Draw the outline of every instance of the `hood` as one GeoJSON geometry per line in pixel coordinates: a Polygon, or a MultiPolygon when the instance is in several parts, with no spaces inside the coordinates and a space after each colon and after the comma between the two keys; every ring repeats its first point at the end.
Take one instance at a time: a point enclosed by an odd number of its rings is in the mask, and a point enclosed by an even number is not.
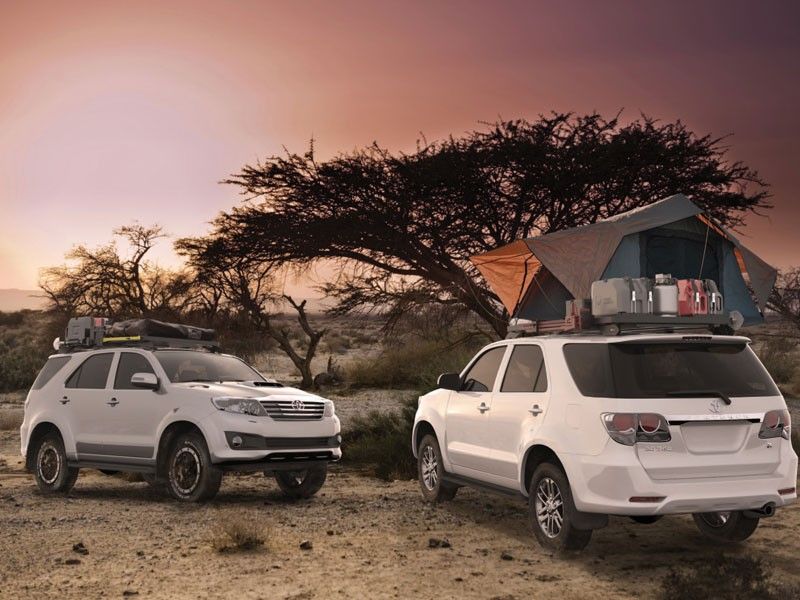
{"type": "Polygon", "coordinates": [[[213,397],[231,396],[236,397],[246,397],[264,399],[296,399],[326,401],[323,397],[292,387],[272,385],[265,386],[256,384],[261,382],[217,383],[205,382],[189,382],[172,384],[179,388],[195,390],[213,397]]]}

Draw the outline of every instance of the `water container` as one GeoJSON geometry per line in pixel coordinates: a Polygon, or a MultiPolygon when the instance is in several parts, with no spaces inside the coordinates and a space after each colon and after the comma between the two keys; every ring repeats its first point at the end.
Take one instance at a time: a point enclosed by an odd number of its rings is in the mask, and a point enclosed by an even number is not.
{"type": "Polygon", "coordinates": [[[631,312],[638,314],[653,314],[653,281],[648,278],[633,278],[631,281],[632,290],[631,295],[631,312]]]}
{"type": "Polygon", "coordinates": [[[690,316],[703,314],[707,314],[708,310],[707,303],[707,298],[702,280],[688,279],[677,281],[679,293],[678,303],[680,316],[690,316]]]}
{"type": "Polygon", "coordinates": [[[611,316],[623,313],[627,313],[631,311],[631,307],[632,287],[630,278],[613,278],[606,280],[599,280],[592,283],[591,289],[592,315],[597,317],[606,316],[611,316]]]}
{"type": "Polygon", "coordinates": [[[708,299],[708,314],[721,314],[724,310],[724,304],[723,297],[718,288],[717,283],[710,279],[706,279],[704,282],[706,294],[708,299]]]}
{"type": "Polygon", "coordinates": [[[678,316],[678,287],[675,280],[668,274],[657,274],[655,278],[653,289],[653,302],[652,309],[654,314],[665,316],[678,316]]]}

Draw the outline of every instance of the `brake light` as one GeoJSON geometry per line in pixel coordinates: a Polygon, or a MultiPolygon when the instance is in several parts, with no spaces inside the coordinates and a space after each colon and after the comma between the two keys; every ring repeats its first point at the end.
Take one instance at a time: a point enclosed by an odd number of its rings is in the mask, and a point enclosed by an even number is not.
{"type": "Polygon", "coordinates": [[[621,444],[631,446],[639,442],[669,442],[671,438],[667,421],[663,416],[653,413],[603,413],[602,419],[609,436],[615,441],[621,444]]]}
{"type": "Polygon", "coordinates": [[[768,411],[764,416],[759,433],[759,438],[766,439],[781,437],[788,440],[791,438],[791,419],[789,411],[784,409],[768,411]]]}

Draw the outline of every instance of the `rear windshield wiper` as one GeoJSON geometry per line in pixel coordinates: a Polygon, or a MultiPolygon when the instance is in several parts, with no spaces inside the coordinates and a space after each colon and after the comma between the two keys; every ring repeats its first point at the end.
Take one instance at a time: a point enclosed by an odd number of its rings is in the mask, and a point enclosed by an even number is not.
{"type": "Polygon", "coordinates": [[[724,393],[718,390],[681,390],[679,391],[673,391],[667,392],[667,396],[672,397],[717,397],[723,400],[727,406],[733,402],[730,397],[724,393]]]}

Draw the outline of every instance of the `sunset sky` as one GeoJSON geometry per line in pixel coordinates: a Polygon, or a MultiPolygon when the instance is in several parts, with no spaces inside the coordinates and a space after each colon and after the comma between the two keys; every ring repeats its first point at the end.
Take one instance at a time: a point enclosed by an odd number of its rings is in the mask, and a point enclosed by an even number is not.
{"type": "MultiPolygon", "coordinates": [[[[36,288],[39,267],[60,263],[72,244],[103,244],[115,226],[131,222],[160,223],[174,236],[202,233],[215,214],[239,201],[236,189],[216,183],[248,162],[288,149],[302,152],[313,135],[321,158],[377,141],[393,150],[412,149],[421,132],[431,139],[482,127],[479,122],[498,118],[534,117],[550,110],[613,113],[635,118],[642,112],[665,120],[682,119],[698,133],[730,134],[731,158],[743,160],[772,184],[774,208],[767,218],[750,218],[744,242],[778,268],[800,263],[800,167],[800,2],[558,2],[349,2],[97,1],[44,2],[0,0],[0,288],[36,288]]],[[[158,252],[159,261],[170,262],[169,242],[158,252]]]]}

